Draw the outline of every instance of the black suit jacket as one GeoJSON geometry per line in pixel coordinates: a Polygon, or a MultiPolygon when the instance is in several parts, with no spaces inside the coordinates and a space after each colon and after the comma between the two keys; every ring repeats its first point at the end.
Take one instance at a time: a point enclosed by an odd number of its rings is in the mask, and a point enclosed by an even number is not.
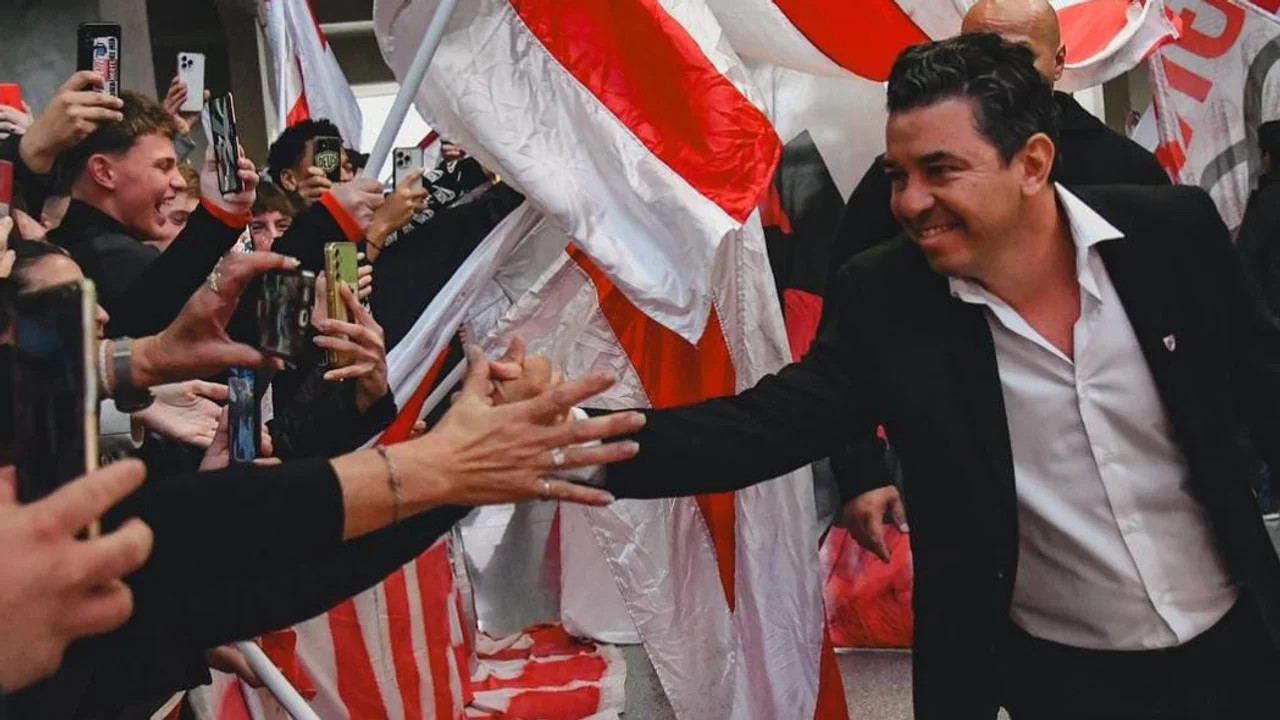
{"type": "MultiPolygon", "coordinates": [[[[995,716],[998,647],[1007,622],[1018,559],[1018,520],[1011,448],[993,342],[982,309],[951,298],[945,279],[932,271],[915,245],[902,237],[855,257],[840,276],[836,321],[821,333],[810,355],[737,396],[649,414],[636,460],[609,468],[608,488],[620,497],[659,497],[736,489],[784,473],[826,455],[839,443],[886,425],[901,459],[911,517],[915,579],[915,690],[917,717],[923,720],[995,716]]],[[[1081,187],[1077,195],[1127,235],[1098,248],[1135,331],[1192,474],[1194,491],[1210,515],[1215,539],[1233,576],[1258,604],[1273,638],[1280,646],[1280,564],[1256,508],[1232,430],[1245,424],[1268,461],[1280,462],[1280,332],[1242,272],[1227,231],[1208,196],[1197,188],[1081,187]],[[1163,338],[1176,336],[1176,350],[1169,351],[1163,338]]]]}

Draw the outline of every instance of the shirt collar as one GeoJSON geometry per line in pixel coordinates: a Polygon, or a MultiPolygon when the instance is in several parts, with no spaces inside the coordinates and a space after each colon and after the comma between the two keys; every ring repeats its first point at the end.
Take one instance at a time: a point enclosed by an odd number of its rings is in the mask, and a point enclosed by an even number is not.
{"type": "MultiPolygon", "coordinates": [[[[1067,220],[1071,236],[1077,250],[1077,277],[1082,288],[1096,299],[1100,299],[1100,291],[1089,261],[1089,253],[1094,246],[1104,241],[1123,238],[1124,234],[1083,201],[1060,184],[1055,183],[1055,190],[1060,207],[1067,220]]],[[[992,296],[977,282],[963,277],[948,277],[951,294],[962,301],[977,304],[991,304],[992,296]]]]}

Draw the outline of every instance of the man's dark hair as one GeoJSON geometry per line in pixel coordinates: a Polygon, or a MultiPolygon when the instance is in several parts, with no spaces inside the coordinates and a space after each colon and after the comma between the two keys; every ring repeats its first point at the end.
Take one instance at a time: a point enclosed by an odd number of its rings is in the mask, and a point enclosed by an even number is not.
{"type": "Polygon", "coordinates": [[[1270,156],[1273,163],[1280,163],[1280,120],[1272,120],[1261,124],[1258,129],[1258,144],[1262,153],[1270,156]]]}
{"type": "Polygon", "coordinates": [[[26,291],[30,283],[28,276],[31,267],[45,258],[52,256],[71,257],[65,249],[47,242],[27,239],[17,238],[10,241],[10,248],[15,254],[15,260],[10,277],[14,281],[16,291],[20,294],[26,291]]]}
{"type": "Polygon", "coordinates": [[[65,152],[58,160],[57,186],[66,190],[83,171],[90,157],[101,153],[110,154],[127,152],[140,138],[150,134],[159,133],[171,139],[180,133],[172,117],[159,102],[142,94],[131,91],[124,91],[120,95],[123,104],[120,110],[124,118],[119,122],[102,123],[80,143],[65,152]]]}
{"type": "Polygon", "coordinates": [[[322,136],[341,137],[341,133],[335,124],[325,119],[306,119],[289,127],[270,145],[267,158],[268,172],[274,183],[281,185],[280,175],[283,170],[293,168],[301,162],[305,154],[307,141],[322,136]]]}
{"type": "Polygon", "coordinates": [[[1035,134],[1042,133],[1056,140],[1059,123],[1059,117],[1051,86],[1036,69],[1034,53],[1025,45],[1010,43],[993,33],[964,34],[945,40],[912,46],[902,52],[893,65],[888,82],[888,109],[890,113],[899,113],[954,99],[965,99],[971,102],[978,131],[995,146],[1006,164],[1035,134]]]}
{"type": "Polygon", "coordinates": [[[290,218],[296,216],[300,211],[297,203],[290,194],[275,184],[267,182],[261,182],[257,187],[255,200],[252,207],[252,215],[258,215],[273,211],[290,218]]]}

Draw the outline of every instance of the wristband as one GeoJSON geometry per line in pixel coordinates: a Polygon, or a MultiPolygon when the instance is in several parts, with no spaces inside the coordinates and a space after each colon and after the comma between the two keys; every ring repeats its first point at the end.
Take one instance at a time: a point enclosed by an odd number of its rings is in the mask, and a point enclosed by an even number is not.
{"type": "Polygon", "coordinates": [[[154,398],[149,389],[134,387],[132,377],[132,339],[125,337],[116,341],[112,356],[112,366],[114,373],[114,391],[112,396],[120,412],[131,413],[144,409],[152,404],[154,398]]]}
{"type": "Polygon", "coordinates": [[[393,516],[392,525],[400,522],[402,504],[401,481],[396,464],[391,458],[385,446],[376,446],[375,450],[383,460],[388,472],[388,484],[393,500],[393,516]]]}

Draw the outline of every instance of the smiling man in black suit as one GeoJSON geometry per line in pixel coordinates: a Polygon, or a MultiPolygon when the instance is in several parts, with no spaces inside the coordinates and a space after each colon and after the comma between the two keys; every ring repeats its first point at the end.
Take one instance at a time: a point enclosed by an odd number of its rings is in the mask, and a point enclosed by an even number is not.
{"type": "Polygon", "coordinates": [[[1017,720],[1257,717],[1280,673],[1280,563],[1257,514],[1234,433],[1244,425],[1273,465],[1280,458],[1280,333],[1241,271],[1226,229],[1206,193],[1188,187],[1063,187],[1050,181],[1058,120],[1051,91],[1028,49],[987,33],[909,48],[894,65],[888,88],[887,157],[894,214],[907,232],[856,258],[841,272],[835,317],[807,357],[737,396],[647,414],[636,459],[609,468],[605,484],[617,497],[663,497],[731,490],[774,477],[828,454],[836,444],[884,424],[899,447],[911,515],[915,566],[915,687],[917,719],[993,718],[1001,705],[1017,720]]]}

